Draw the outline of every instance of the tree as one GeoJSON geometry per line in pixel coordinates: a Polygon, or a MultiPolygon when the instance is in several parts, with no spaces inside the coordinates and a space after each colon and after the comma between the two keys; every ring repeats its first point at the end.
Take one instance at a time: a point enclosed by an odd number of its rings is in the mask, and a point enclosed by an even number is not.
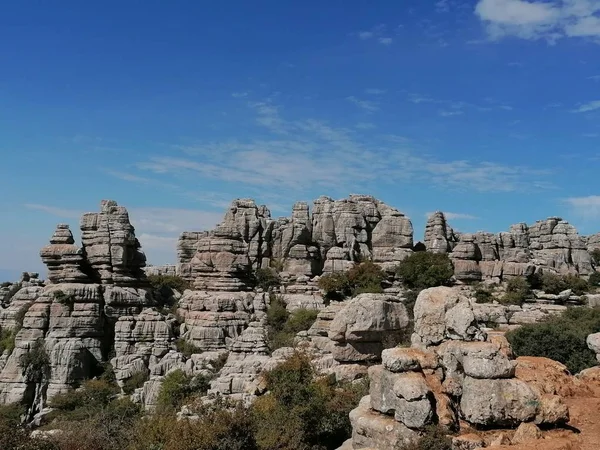
{"type": "Polygon", "coordinates": [[[424,289],[437,286],[443,286],[450,285],[453,274],[453,268],[452,263],[447,254],[440,254],[428,252],[415,252],[401,262],[397,268],[396,272],[405,286],[411,289],[424,289]]]}

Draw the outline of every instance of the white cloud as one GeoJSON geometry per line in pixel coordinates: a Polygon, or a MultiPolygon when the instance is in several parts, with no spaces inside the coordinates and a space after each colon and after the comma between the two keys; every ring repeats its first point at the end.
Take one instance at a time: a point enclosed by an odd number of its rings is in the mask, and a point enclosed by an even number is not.
{"type": "Polygon", "coordinates": [[[451,117],[461,115],[463,114],[463,111],[458,110],[450,111],[444,110],[440,110],[439,113],[440,116],[445,117],[451,117]]]}
{"type": "Polygon", "coordinates": [[[357,36],[362,40],[369,40],[373,38],[377,38],[377,42],[383,45],[390,45],[393,41],[393,39],[383,35],[386,31],[387,27],[385,24],[380,24],[375,26],[370,30],[364,30],[357,33],[357,36]]]}
{"type": "Polygon", "coordinates": [[[283,198],[295,198],[311,189],[324,188],[332,193],[345,195],[347,191],[370,186],[375,182],[398,183],[424,182],[444,189],[471,190],[482,192],[505,192],[547,189],[549,174],[541,170],[486,161],[468,160],[444,160],[411,148],[411,140],[374,135],[364,136],[353,128],[336,127],[326,122],[312,119],[289,120],[279,114],[280,125],[285,131],[284,135],[275,132],[271,138],[199,143],[185,148],[186,155],[151,157],[136,164],[140,170],[162,174],[176,179],[201,176],[206,179],[234,183],[241,189],[256,192],[259,197],[268,190],[283,198]]]}
{"type": "Polygon", "coordinates": [[[230,95],[234,98],[244,98],[248,96],[250,94],[247,92],[234,92],[230,95]]]}
{"type": "Polygon", "coordinates": [[[374,95],[382,95],[386,93],[388,91],[384,90],[375,88],[369,88],[365,90],[366,95],[367,94],[374,95]]]}
{"type": "Polygon", "coordinates": [[[582,113],[594,111],[600,109],[600,100],[595,100],[581,105],[576,108],[576,109],[572,110],[572,112],[577,113],[582,113]]]}
{"type": "Polygon", "coordinates": [[[379,106],[374,102],[370,101],[362,100],[359,99],[354,96],[350,96],[345,99],[353,103],[357,106],[369,113],[371,113],[379,110],[379,106]]]}
{"type": "Polygon", "coordinates": [[[366,40],[372,38],[374,35],[374,33],[370,31],[362,31],[358,33],[359,38],[362,40],[366,40]]]}
{"type": "Polygon", "coordinates": [[[389,37],[380,37],[378,40],[379,43],[385,45],[391,45],[393,41],[393,39],[389,37]]]}
{"type": "Polygon", "coordinates": [[[600,18],[597,14],[600,10],[600,0],[552,0],[548,1],[504,0],[481,0],[476,4],[475,13],[485,25],[490,38],[497,39],[507,36],[513,36],[530,40],[544,39],[552,43],[559,39],[567,37],[579,37],[600,39],[600,18]]]}
{"type": "Polygon", "coordinates": [[[584,197],[576,197],[566,198],[566,203],[573,209],[573,213],[585,219],[596,219],[600,218],[600,195],[592,195],[584,197]]]}
{"type": "MultiPolygon", "coordinates": [[[[460,213],[448,212],[444,212],[443,214],[447,220],[475,220],[479,219],[479,217],[469,214],[460,213]]],[[[433,212],[427,212],[426,215],[427,219],[428,218],[435,213],[433,212]]]]}
{"type": "Polygon", "coordinates": [[[24,206],[29,209],[41,211],[61,218],[78,219],[82,213],[81,211],[70,209],[51,206],[47,205],[37,204],[25,204],[24,206]]]}
{"type": "Polygon", "coordinates": [[[593,75],[595,76],[591,76],[586,79],[589,79],[595,81],[600,81],[600,75],[593,75]]]}

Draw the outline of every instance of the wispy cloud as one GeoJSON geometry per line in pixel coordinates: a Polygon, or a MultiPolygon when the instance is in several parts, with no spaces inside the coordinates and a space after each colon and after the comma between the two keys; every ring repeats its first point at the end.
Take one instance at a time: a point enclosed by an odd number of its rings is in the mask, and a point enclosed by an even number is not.
{"type": "Polygon", "coordinates": [[[359,31],[356,35],[362,40],[376,39],[379,44],[386,45],[391,45],[393,41],[392,37],[386,36],[387,25],[383,24],[379,24],[368,30],[359,31]]]}
{"type": "Polygon", "coordinates": [[[350,97],[346,97],[346,99],[360,108],[369,113],[371,113],[379,110],[379,107],[377,103],[371,101],[361,100],[357,98],[354,96],[348,96],[350,97]]]}
{"type": "Polygon", "coordinates": [[[45,213],[50,214],[57,217],[68,219],[77,219],[81,216],[81,211],[70,209],[57,207],[48,205],[36,204],[25,204],[24,206],[29,209],[34,210],[41,211],[45,213]]]}
{"type": "MultiPolygon", "coordinates": [[[[185,155],[159,156],[151,157],[137,164],[138,170],[176,179],[186,176],[238,183],[246,188],[261,192],[275,188],[278,195],[291,197],[316,187],[324,187],[330,192],[345,194],[348,189],[354,190],[381,180],[391,183],[409,183],[422,182],[445,189],[470,190],[481,192],[505,192],[546,189],[550,187],[548,171],[487,161],[467,160],[444,160],[411,148],[411,142],[405,138],[392,139],[388,136],[363,135],[354,128],[335,127],[329,123],[313,119],[289,120],[278,114],[278,127],[272,131],[270,124],[256,122],[274,133],[272,138],[207,142],[180,148],[185,155]],[[283,135],[276,131],[280,128],[286,131],[283,135]]],[[[263,113],[251,107],[258,117],[263,113]]]]}
{"type": "Polygon", "coordinates": [[[593,76],[587,77],[587,79],[592,80],[597,82],[600,81],[600,75],[595,75],[593,76]]]}
{"type": "Polygon", "coordinates": [[[460,115],[464,114],[464,112],[460,110],[446,111],[448,110],[440,110],[439,113],[440,116],[445,117],[451,117],[460,115]]]}
{"type": "MultiPolygon", "coordinates": [[[[444,212],[444,215],[447,220],[476,220],[480,218],[478,217],[470,214],[460,213],[448,212],[444,212]]],[[[435,212],[428,212],[425,214],[426,218],[427,218],[431,217],[434,213],[435,212]]]]}
{"type": "Polygon", "coordinates": [[[376,128],[375,124],[368,122],[360,122],[355,125],[356,130],[357,129],[362,130],[368,130],[376,128]]]}
{"type": "Polygon", "coordinates": [[[475,9],[475,14],[485,25],[489,36],[493,39],[499,39],[506,36],[515,36],[520,38],[533,40],[542,39],[552,43],[562,38],[570,37],[589,38],[599,42],[600,34],[600,3],[596,0],[562,0],[540,1],[512,0],[479,0],[475,9]]]}
{"type": "Polygon", "coordinates": [[[589,196],[579,197],[575,197],[567,198],[565,201],[571,208],[574,214],[585,219],[596,219],[600,218],[600,195],[591,195],[589,196]]]}
{"type": "Polygon", "coordinates": [[[366,95],[367,94],[374,95],[382,95],[386,93],[388,91],[376,88],[369,88],[365,90],[366,95]]]}
{"type": "Polygon", "coordinates": [[[600,100],[594,100],[596,101],[592,101],[582,104],[572,111],[572,112],[577,113],[582,113],[594,111],[600,109],[600,100]]]}
{"type": "Polygon", "coordinates": [[[234,98],[243,98],[248,97],[249,93],[247,92],[234,92],[230,95],[234,98]]]}

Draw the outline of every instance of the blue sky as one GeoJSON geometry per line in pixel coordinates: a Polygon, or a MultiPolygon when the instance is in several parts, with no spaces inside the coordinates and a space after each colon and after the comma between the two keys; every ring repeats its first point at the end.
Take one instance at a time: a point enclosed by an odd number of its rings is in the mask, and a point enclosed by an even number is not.
{"type": "Polygon", "coordinates": [[[13,278],[22,270],[43,270],[38,254],[58,222],[68,222],[77,230],[80,212],[98,210],[100,199],[111,198],[128,208],[142,244],[152,264],[175,262],[175,239],[182,230],[206,229],[218,222],[231,198],[251,197],[270,206],[274,216],[288,215],[295,200],[311,201],[322,194],[338,198],[353,193],[369,193],[404,211],[413,221],[417,240],[421,238],[428,211],[448,211],[453,227],[463,231],[501,231],[518,221],[530,222],[558,214],[587,234],[600,231],[600,121],[600,0],[365,1],[162,1],[48,2],[23,0],[0,5],[0,179],[1,199],[0,278],[13,278]]]}

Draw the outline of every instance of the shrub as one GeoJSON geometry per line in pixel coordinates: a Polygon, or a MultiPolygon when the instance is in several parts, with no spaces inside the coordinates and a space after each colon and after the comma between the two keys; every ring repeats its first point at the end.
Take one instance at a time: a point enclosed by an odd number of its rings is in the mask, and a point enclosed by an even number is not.
{"type": "Polygon", "coordinates": [[[272,288],[280,285],[281,281],[279,275],[274,269],[270,268],[260,268],[255,271],[254,275],[255,281],[257,286],[265,291],[269,291],[272,288]]]}
{"type": "Polygon", "coordinates": [[[590,286],[592,286],[596,287],[600,286],[600,272],[593,272],[589,277],[589,278],[588,282],[590,286]]]}
{"type": "Polygon", "coordinates": [[[325,298],[333,300],[340,299],[351,294],[351,287],[346,272],[334,272],[334,273],[322,275],[319,279],[318,283],[318,287],[325,292],[325,298]]]}
{"type": "Polygon", "coordinates": [[[516,330],[508,332],[506,335],[514,351],[517,356],[539,356],[549,358],[564,363],[573,374],[589,367],[593,367],[597,363],[594,352],[589,349],[586,344],[586,339],[589,334],[600,332],[600,309],[580,308],[569,308],[562,315],[553,317],[544,322],[526,325],[516,330]]]}
{"type": "Polygon", "coordinates": [[[144,420],[138,421],[131,431],[132,436],[129,450],[257,450],[254,440],[250,412],[240,404],[229,404],[218,400],[213,404],[202,407],[197,413],[197,421],[179,420],[172,414],[155,414],[144,420]]]}
{"type": "Polygon", "coordinates": [[[442,428],[434,426],[430,426],[416,443],[403,447],[403,450],[452,450],[452,439],[448,437],[442,428]]]}
{"type": "Polygon", "coordinates": [[[499,303],[506,304],[522,305],[525,300],[530,296],[531,292],[531,288],[529,283],[527,279],[523,277],[513,277],[508,280],[506,287],[506,292],[504,296],[499,299],[499,303]]]}
{"type": "Polygon", "coordinates": [[[543,291],[549,294],[558,294],[563,291],[570,289],[577,295],[581,295],[589,290],[589,286],[586,280],[577,276],[571,275],[567,275],[563,276],[551,273],[544,273],[541,277],[540,284],[543,291]]]}
{"type": "Polygon", "coordinates": [[[595,265],[600,266],[600,248],[594,248],[590,254],[595,265]]]}
{"type": "Polygon", "coordinates": [[[370,261],[364,261],[356,264],[346,272],[336,272],[329,274],[322,275],[319,280],[318,284],[319,288],[325,291],[325,297],[330,300],[340,300],[348,296],[355,296],[364,293],[383,293],[382,283],[386,277],[385,272],[376,264],[370,261]]]}
{"type": "Polygon", "coordinates": [[[21,354],[19,361],[23,376],[24,376],[27,382],[40,383],[46,380],[50,377],[50,359],[45,347],[44,339],[38,338],[33,344],[27,353],[21,354]]]}
{"type": "Polygon", "coordinates": [[[177,370],[168,374],[164,379],[161,386],[157,400],[157,405],[160,410],[177,410],[193,395],[204,395],[210,387],[208,378],[201,375],[193,377],[187,375],[181,370],[177,370]]]}
{"type": "Polygon", "coordinates": [[[453,266],[447,254],[437,254],[429,252],[415,252],[400,263],[396,271],[405,286],[411,289],[424,289],[437,286],[450,285],[453,274],[453,266]]]}
{"type": "Polygon", "coordinates": [[[316,319],[318,311],[301,308],[296,310],[291,314],[287,311],[285,303],[281,296],[272,295],[270,305],[267,314],[267,330],[269,342],[269,348],[273,350],[283,347],[293,346],[294,337],[298,332],[308,330],[312,325],[316,319]]]}
{"type": "Polygon", "coordinates": [[[184,338],[180,338],[175,341],[176,349],[181,353],[188,359],[194,354],[199,354],[203,352],[202,349],[198,347],[188,340],[184,338]]]}
{"type": "Polygon", "coordinates": [[[491,303],[495,299],[491,290],[488,288],[484,286],[477,286],[475,290],[474,295],[475,298],[477,303],[491,303]]]}
{"type": "Polygon", "coordinates": [[[269,393],[255,401],[252,407],[253,427],[258,448],[267,450],[276,449],[336,449],[352,434],[348,415],[368,389],[367,383],[351,384],[336,384],[334,377],[326,377],[315,380],[311,362],[305,354],[295,353],[287,360],[264,375],[269,393]]]}
{"type": "Polygon", "coordinates": [[[362,293],[383,293],[382,283],[386,277],[380,266],[370,261],[365,261],[354,265],[347,273],[347,278],[352,292],[351,293],[353,297],[362,293]]]}
{"type": "Polygon", "coordinates": [[[125,380],[123,384],[123,392],[128,395],[131,395],[137,389],[143,387],[144,383],[148,380],[149,376],[148,371],[143,370],[135,372],[132,376],[125,380]]]}
{"type": "Polygon", "coordinates": [[[74,294],[67,294],[63,291],[61,290],[57,290],[53,292],[54,299],[59,303],[68,307],[69,311],[72,312],[74,308],[75,301],[76,299],[74,294]]]}
{"type": "Polygon", "coordinates": [[[14,329],[5,329],[0,330],[0,354],[1,354],[8,350],[11,354],[15,347],[15,343],[16,333],[14,329]]]}
{"type": "Polygon", "coordinates": [[[175,290],[181,293],[183,293],[186,289],[190,289],[191,287],[190,283],[186,280],[178,276],[170,275],[151,275],[147,277],[147,278],[152,288],[159,291],[162,291],[166,289],[171,290],[175,290]]]}

